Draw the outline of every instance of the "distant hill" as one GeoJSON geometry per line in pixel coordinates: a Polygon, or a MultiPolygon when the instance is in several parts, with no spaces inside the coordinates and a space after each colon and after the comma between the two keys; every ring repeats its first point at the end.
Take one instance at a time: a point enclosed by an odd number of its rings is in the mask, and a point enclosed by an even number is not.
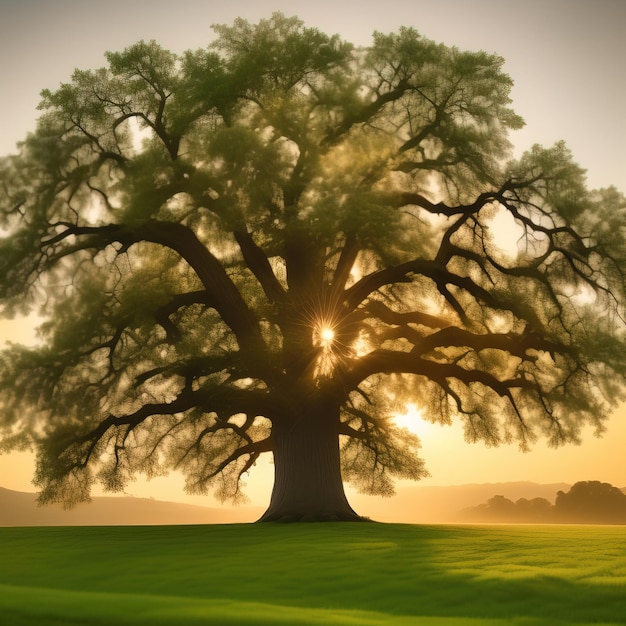
{"type": "Polygon", "coordinates": [[[59,505],[39,506],[36,501],[36,494],[21,492],[0,488],[0,526],[117,525],[152,525],[228,523],[253,522],[264,512],[260,507],[212,508],[179,503],[158,501],[146,498],[124,497],[94,497],[91,503],[79,505],[71,510],[65,510],[59,505]]]}

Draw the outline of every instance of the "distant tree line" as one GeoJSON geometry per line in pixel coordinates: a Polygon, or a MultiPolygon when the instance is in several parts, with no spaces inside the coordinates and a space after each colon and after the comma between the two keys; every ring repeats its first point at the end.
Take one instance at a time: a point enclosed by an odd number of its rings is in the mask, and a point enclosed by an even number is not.
{"type": "Polygon", "coordinates": [[[538,497],[530,499],[524,498],[513,501],[501,495],[496,495],[483,504],[465,509],[462,516],[466,521],[485,522],[557,523],[626,524],[626,495],[624,491],[608,483],[597,481],[582,481],[574,484],[568,492],[558,491],[554,505],[545,498],[538,497]]]}

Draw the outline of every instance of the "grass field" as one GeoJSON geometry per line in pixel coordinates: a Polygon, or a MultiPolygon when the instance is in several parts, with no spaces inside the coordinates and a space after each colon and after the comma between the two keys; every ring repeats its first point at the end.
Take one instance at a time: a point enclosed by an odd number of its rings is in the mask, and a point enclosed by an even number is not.
{"type": "Polygon", "coordinates": [[[13,626],[110,625],[270,625],[467,626],[603,624],[626,625],[626,527],[579,526],[431,526],[345,523],[339,524],[106,527],[0,528],[0,623],[13,626]]]}

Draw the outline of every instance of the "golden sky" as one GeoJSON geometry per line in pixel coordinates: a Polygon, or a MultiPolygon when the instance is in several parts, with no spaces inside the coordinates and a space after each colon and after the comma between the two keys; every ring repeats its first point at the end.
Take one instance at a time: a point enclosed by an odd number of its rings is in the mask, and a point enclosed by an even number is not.
{"type": "MultiPolygon", "coordinates": [[[[483,49],[503,55],[506,69],[516,82],[512,94],[516,111],[528,122],[526,128],[513,134],[516,155],[536,142],[547,145],[564,138],[581,166],[587,169],[590,187],[616,186],[626,192],[626,124],[623,111],[626,98],[623,64],[626,57],[626,3],[622,0],[527,0],[518,3],[505,0],[315,0],[234,0],[218,3],[211,0],[110,0],[101,3],[88,0],[0,0],[0,80],[3,96],[0,100],[0,155],[15,151],[15,143],[34,127],[40,90],[68,80],[74,67],[97,67],[104,64],[103,51],[121,49],[140,39],[152,39],[177,52],[206,45],[211,39],[210,23],[230,23],[237,15],[255,21],[279,9],[327,32],[338,33],[353,43],[367,45],[373,30],[392,31],[403,25],[412,26],[429,38],[467,49],[483,49]]],[[[518,452],[516,446],[488,449],[481,444],[467,445],[459,426],[433,426],[414,419],[413,426],[422,439],[422,452],[432,476],[421,483],[436,485],[532,480],[538,482],[570,482],[595,479],[626,487],[626,465],[623,461],[623,448],[626,443],[626,408],[620,408],[610,420],[607,434],[599,440],[587,432],[583,445],[553,450],[540,443],[528,455],[518,452]]],[[[0,486],[31,491],[32,459],[27,455],[0,456],[0,486]]],[[[140,495],[205,504],[207,499],[184,496],[179,476],[136,484],[129,492],[140,495]]],[[[248,492],[254,504],[267,504],[273,468],[266,462],[250,478],[248,492]]],[[[0,321],[0,344],[6,340],[29,342],[32,338],[32,326],[19,320],[0,321]]]]}

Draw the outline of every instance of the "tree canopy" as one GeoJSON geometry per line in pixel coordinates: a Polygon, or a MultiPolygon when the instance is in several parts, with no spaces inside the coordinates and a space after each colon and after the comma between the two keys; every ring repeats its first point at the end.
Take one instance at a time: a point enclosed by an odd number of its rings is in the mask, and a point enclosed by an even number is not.
{"type": "Polygon", "coordinates": [[[370,493],[391,494],[395,477],[418,479],[426,473],[415,436],[394,424],[393,415],[412,401],[431,422],[463,421],[467,440],[492,445],[515,441],[524,449],[543,436],[554,446],[579,441],[582,427],[591,423],[598,432],[624,390],[625,198],[617,189],[587,190],[584,175],[564,143],[534,148],[515,161],[508,134],[524,124],[510,107],[511,82],[498,55],[463,51],[430,41],[409,27],[392,34],[374,33],[371,47],[359,48],[277,13],[255,25],[241,19],[214,27],[216,38],[207,48],[176,55],[149,41],[106,55],[106,68],[75,71],[70,82],[43,92],[38,126],[0,166],[0,300],[4,316],[35,312],[42,317],[38,346],[8,345],[0,360],[0,424],[4,449],[34,446],[38,453],[37,481],[43,502],[87,500],[94,481],[120,491],[138,471],[153,476],[177,468],[186,474],[188,491],[240,499],[242,479],[264,452],[275,455],[276,482],[266,519],[351,517],[340,477],[370,493]]]}

